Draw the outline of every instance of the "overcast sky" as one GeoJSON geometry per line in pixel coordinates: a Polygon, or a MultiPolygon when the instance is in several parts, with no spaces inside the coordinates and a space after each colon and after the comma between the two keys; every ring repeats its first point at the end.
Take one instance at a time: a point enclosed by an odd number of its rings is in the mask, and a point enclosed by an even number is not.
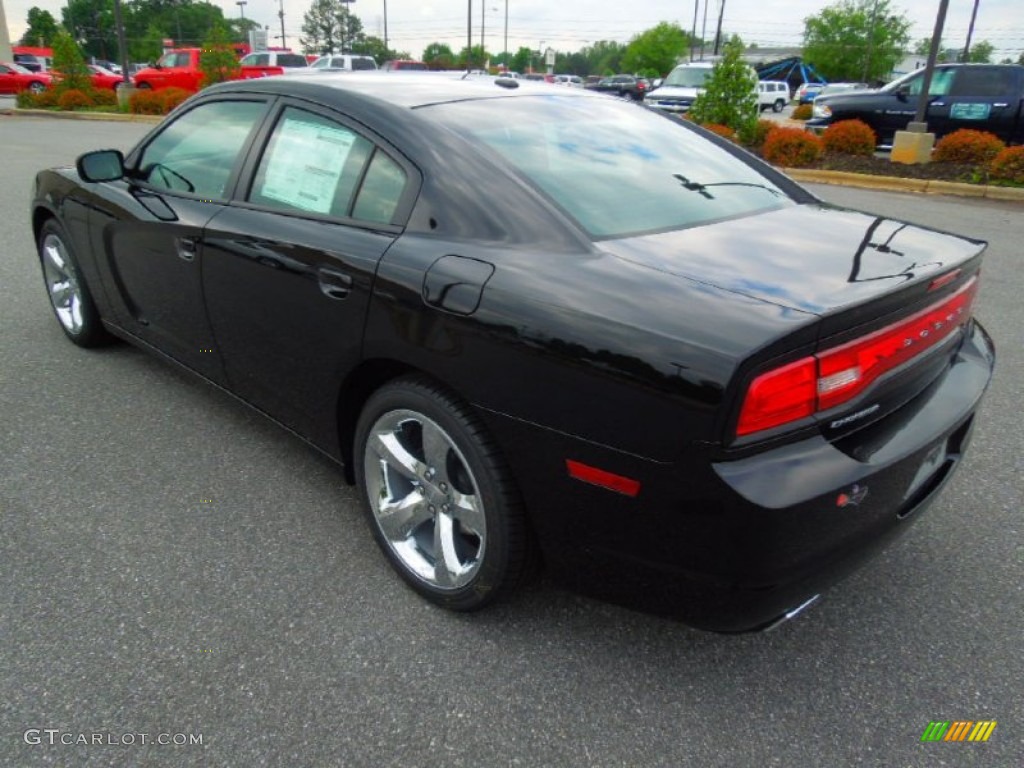
{"type": "MultiPolygon", "coordinates": [[[[626,43],[633,35],[662,21],[673,21],[690,30],[694,15],[694,0],[634,0],[615,2],[587,0],[508,0],[508,44],[510,51],[525,45],[537,50],[542,42],[561,51],[573,51],[603,38],[626,43]]],[[[433,40],[448,43],[455,51],[465,45],[467,34],[467,1],[452,0],[353,0],[349,8],[361,18],[368,33],[384,37],[384,7],[386,3],[389,45],[419,58],[425,46],[433,40]]],[[[725,0],[723,31],[739,34],[745,43],[757,43],[760,47],[800,45],[804,19],[830,4],[823,0],[725,0]]],[[[995,61],[1008,56],[1015,60],[1024,47],[1024,0],[981,0],[973,40],[988,40],[996,47],[995,61]]],[[[494,54],[504,49],[506,0],[473,0],[473,41],[479,44],[483,8],[487,49],[494,54]]],[[[940,0],[894,0],[892,6],[911,18],[913,40],[931,36],[940,0]]],[[[61,0],[2,0],[13,42],[23,35],[28,10],[35,5],[49,11],[59,20],[61,0]]],[[[964,45],[974,0],[950,0],[943,40],[950,48],[964,45]]],[[[298,51],[303,17],[312,0],[283,0],[286,43],[298,51]]],[[[247,0],[245,16],[270,27],[270,35],[280,35],[279,0],[247,0]]],[[[708,0],[707,39],[712,39],[721,0],[708,0]]],[[[223,8],[226,16],[238,16],[239,6],[232,0],[211,0],[223,8]]],[[[697,28],[699,37],[703,20],[705,0],[701,0],[697,28]]]]}

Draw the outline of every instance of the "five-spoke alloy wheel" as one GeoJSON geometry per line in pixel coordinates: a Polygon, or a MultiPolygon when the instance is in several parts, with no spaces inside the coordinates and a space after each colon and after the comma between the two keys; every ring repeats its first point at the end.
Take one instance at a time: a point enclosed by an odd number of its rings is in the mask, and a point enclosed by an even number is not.
{"type": "Polygon", "coordinates": [[[356,435],[356,456],[358,480],[377,541],[398,572],[413,588],[434,602],[456,610],[471,610],[481,607],[518,582],[526,563],[527,536],[522,508],[497,451],[467,408],[451,396],[423,379],[402,379],[388,384],[371,397],[362,413],[356,435]]]}
{"type": "Polygon", "coordinates": [[[88,289],[82,280],[76,263],[61,229],[55,221],[50,220],[43,225],[39,237],[39,254],[46,288],[51,305],[64,332],[75,343],[84,347],[96,346],[107,342],[110,338],[102,325],[88,289]]]}

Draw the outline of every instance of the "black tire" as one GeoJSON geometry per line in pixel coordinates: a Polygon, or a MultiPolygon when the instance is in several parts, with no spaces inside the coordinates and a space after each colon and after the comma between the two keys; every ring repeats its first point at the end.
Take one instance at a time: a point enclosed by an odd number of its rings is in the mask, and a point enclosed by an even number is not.
{"type": "Polygon", "coordinates": [[[785,102],[779,98],[772,104],[772,108],[773,112],[778,113],[782,111],[785,106],[785,102]]]}
{"type": "Polygon", "coordinates": [[[375,539],[392,566],[413,589],[433,603],[454,611],[475,611],[516,589],[531,568],[532,546],[522,502],[497,447],[472,412],[452,395],[424,378],[414,377],[393,380],[371,395],[357,423],[353,456],[357,484],[375,539]]]}
{"type": "Polygon", "coordinates": [[[57,320],[65,334],[72,342],[81,347],[95,347],[110,343],[114,339],[103,326],[97,309],[88,287],[83,278],[76,258],[64,230],[56,220],[50,219],[41,227],[37,243],[37,248],[48,298],[57,320]]]}
{"type": "Polygon", "coordinates": [[[38,95],[46,90],[46,85],[42,82],[38,81],[34,81],[29,84],[28,89],[30,93],[38,95]]]}
{"type": "Polygon", "coordinates": [[[136,89],[143,90],[151,90],[152,87],[150,83],[143,82],[135,85],[136,89]]]}

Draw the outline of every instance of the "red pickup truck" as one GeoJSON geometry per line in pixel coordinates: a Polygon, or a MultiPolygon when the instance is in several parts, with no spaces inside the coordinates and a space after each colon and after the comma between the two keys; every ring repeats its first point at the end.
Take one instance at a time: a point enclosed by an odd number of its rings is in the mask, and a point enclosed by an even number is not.
{"type": "MultiPolygon", "coordinates": [[[[198,91],[202,85],[203,75],[200,65],[201,48],[182,48],[169,51],[163,55],[153,67],[140,70],[132,79],[137,88],[157,89],[175,87],[192,92],[198,91]]],[[[232,79],[247,79],[284,74],[284,68],[276,66],[240,66],[240,76],[232,79]]]]}

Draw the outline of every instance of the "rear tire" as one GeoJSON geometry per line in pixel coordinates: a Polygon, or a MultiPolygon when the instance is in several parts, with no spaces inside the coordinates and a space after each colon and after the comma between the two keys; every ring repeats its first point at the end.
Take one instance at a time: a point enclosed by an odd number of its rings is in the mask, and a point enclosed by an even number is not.
{"type": "Polygon", "coordinates": [[[772,108],[773,112],[778,113],[782,111],[785,107],[785,103],[782,99],[778,99],[772,104],[772,108]]]}
{"type": "Polygon", "coordinates": [[[531,544],[523,504],[496,445],[470,410],[447,392],[424,378],[410,377],[389,382],[370,397],[360,416],[356,431],[354,456],[357,484],[375,539],[394,569],[414,590],[433,603],[454,611],[474,611],[515,590],[529,569],[531,544]]]}

